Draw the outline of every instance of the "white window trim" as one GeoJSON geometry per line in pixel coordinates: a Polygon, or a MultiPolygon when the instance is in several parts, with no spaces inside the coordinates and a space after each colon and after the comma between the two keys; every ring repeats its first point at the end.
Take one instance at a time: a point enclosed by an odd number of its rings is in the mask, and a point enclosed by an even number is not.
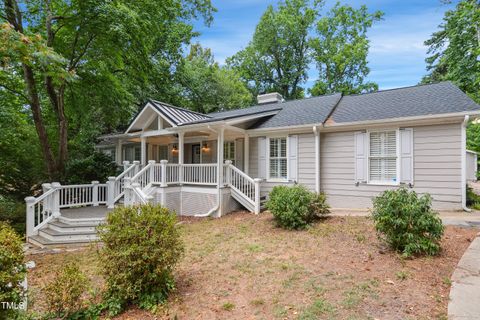
{"type": "Polygon", "coordinates": [[[366,153],[367,159],[367,184],[371,185],[386,186],[400,186],[400,143],[399,145],[400,135],[399,128],[392,129],[390,128],[386,128],[384,129],[367,130],[367,155],[366,153]],[[370,134],[378,132],[388,132],[395,131],[396,135],[396,182],[382,181],[374,180],[370,180],[370,134]]]}
{"type": "Polygon", "coordinates": [[[266,159],[266,181],[269,182],[273,182],[277,183],[280,182],[285,183],[283,182],[288,182],[289,172],[289,147],[290,149],[288,135],[268,135],[270,136],[266,136],[266,149],[267,154],[266,159]],[[287,173],[286,178],[271,178],[270,175],[270,141],[271,139],[275,139],[278,138],[284,138],[286,141],[286,159],[287,173]]]}

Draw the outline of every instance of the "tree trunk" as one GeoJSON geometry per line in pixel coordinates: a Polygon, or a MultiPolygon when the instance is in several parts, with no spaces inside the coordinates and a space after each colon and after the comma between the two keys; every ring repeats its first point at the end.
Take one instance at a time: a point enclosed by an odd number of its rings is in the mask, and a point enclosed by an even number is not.
{"type": "MultiPolygon", "coordinates": [[[[47,132],[44,124],[41,110],[41,106],[33,70],[29,65],[22,63],[23,75],[27,90],[30,105],[37,134],[39,138],[42,153],[45,160],[48,175],[52,179],[56,177],[57,167],[49,141],[47,132]]],[[[23,33],[22,17],[18,5],[15,0],[5,0],[4,3],[7,20],[14,28],[18,32],[23,33]]]]}

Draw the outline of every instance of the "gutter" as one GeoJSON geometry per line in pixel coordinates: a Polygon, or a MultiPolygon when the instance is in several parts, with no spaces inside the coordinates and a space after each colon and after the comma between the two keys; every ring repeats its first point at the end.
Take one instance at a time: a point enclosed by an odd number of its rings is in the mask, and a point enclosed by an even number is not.
{"type": "Polygon", "coordinates": [[[462,195],[462,209],[467,212],[471,212],[471,209],[466,206],[466,190],[467,186],[466,177],[466,151],[467,153],[466,146],[466,127],[470,118],[469,115],[465,115],[464,119],[461,125],[461,153],[462,151],[461,158],[461,167],[462,173],[461,171],[462,195]]]}

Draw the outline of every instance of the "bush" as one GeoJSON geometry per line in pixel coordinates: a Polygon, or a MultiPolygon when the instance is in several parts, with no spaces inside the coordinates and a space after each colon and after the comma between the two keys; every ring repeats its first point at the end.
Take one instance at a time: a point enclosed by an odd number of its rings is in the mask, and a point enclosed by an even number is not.
{"type": "MultiPolygon", "coordinates": [[[[21,283],[25,278],[26,274],[26,269],[24,265],[24,260],[23,243],[21,238],[14,230],[11,226],[4,222],[0,222],[0,302],[8,302],[18,304],[23,301],[25,293],[24,289],[21,283]]],[[[3,310],[0,304],[0,318],[4,315],[13,317],[13,310],[3,310]]]]}
{"type": "Polygon", "coordinates": [[[397,190],[387,190],[373,200],[373,210],[372,214],[376,229],[379,234],[389,245],[393,249],[403,253],[406,257],[416,254],[436,255],[440,250],[440,242],[444,229],[441,219],[437,216],[437,212],[433,211],[431,207],[431,199],[430,195],[426,194],[420,197],[413,191],[409,192],[406,188],[401,188],[397,190]]]}
{"type": "Polygon", "coordinates": [[[54,278],[44,289],[45,296],[49,311],[54,313],[58,317],[66,317],[82,309],[84,304],[83,296],[88,288],[86,276],[81,272],[77,263],[72,262],[65,265],[60,270],[56,271],[54,278]]]}
{"type": "Polygon", "coordinates": [[[322,193],[318,194],[310,192],[303,185],[296,185],[294,186],[275,186],[271,192],[270,191],[269,199],[266,205],[273,215],[278,226],[288,229],[302,229],[319,217],[329,213],[329,207],[326,202],[326,196],[322,193]]]}
{"type": "Polygon", "coordinates": [[[115,176],[117,173],[117,167],[110,157],[100,152],[94,152],[88,157],[81,159],[72,159],[67,163],[66,172],[66,183],[71,184],[77,184],[88,183],[92,181],[98,181],[102,182],[107,181],[109,176],[115,176]]]}
{"type": "Polygon", "coordinates": [[[164,301],[174,285],[172,273],[183,251],[183,246],[176,224],[176,215],[165,208],[159,206],[145,205],[146,206],[122,207],[117,208],[108,215],[106,223],[98,227],[99,237],[104,244],[99,250],[101,268],[107,284],[107,299],[111,314],[118,313],[128,303],[137,304],[140,308],[150,309],[155,308],[157,304],[164,301]]]}
{"type": "Polygon", "coordinates": [[[18,234],[22,236],[25,234],[26,224],[26,210],[24,201],[17,201],[11,198],[5,198],[0,195],[0,221],[8,222],[11,226],[18,234]]]}
{"type": "Polygon", "coordinates": [[[471,187],[467,185],[466,188],[467,192],[466,193],[466,204],[467,206],[476,210],[480,210],[480,196],[475,193],[471,187]]]}

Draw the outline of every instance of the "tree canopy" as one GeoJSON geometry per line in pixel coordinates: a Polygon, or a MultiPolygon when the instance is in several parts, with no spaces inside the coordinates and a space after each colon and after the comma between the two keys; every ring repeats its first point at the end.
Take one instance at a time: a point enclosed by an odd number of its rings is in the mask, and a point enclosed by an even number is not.
{"type": "Polygon", "coordinates": [[[294,0],[280,1],[276,9],[270,5],[261,17],[251,41],[245,49],[240,51],[227,60],[227,64],[238,71],[243,80],[248,84],[250,89],[255,96],[260,93],[273,92],[279,92],[284,98],[289,99],[304,97],[304,85],[307,79],[307,69],[310,61],[309,52],[309,34],[318,16],[322,1],[294,0]]]}
{"type": "Polygon", "coordinates": [[[198,112],[204,113],[245,107],[251,104],[253,99],[250,92],[235,70],[226,67],[222,67],[215,61],[211,50],[202,48],[200,44],[195,44],[191,46],[190,52],[180,65],[177,72],[177,76],[180,87],[180,96],[183,100],[179,104],[183,106],[198,112]]]}
{"type": "Polygon", "coordinates": [[[208,0],[167,0],[163,1],[147,0],[138,1],[76,0],[31,0],[27,1],[5,0],[1,3],[0,28],[0,83],[2,95],[10,95],[21,102],[31,113],[49,177],[55,179],[62,177],[67,159],[69,146],[82,139],[85,131],[89,134],[114,128],[119,124],[127,121],[136,105],[150,96],[169,101],[176,93],[172,91],[173,71],[181,60],[183,48],[196,34],[190,21],[201,16],[207,24],[211,21],[213,8],[208,0]]]}
{"type": "MultiPolygon", "coordinates": [[[[478,103],[480,103],[480,3],[475,0],[462,0],[457,4],[455,8],[446,12],[442,22],[439,26],[439,30],[433,33],[430,39],[426,40],[425,44],[428,48],[429,55],[426,59],[428,74],[422,79],[422,83],[428,83],[448,80],[454,83],[478,103]]],[[[467,129],[467,148],[475,151],[480,152],[480,124],[471,122],[467,129]]]]}
{"type": "Polygon", "coordinates": [[[310,92],[314,96],[338,92],[347,94],[376,91],[379,86],[375,83],[366,81],[366,77],[370,72],[367,59],[369,48],[369,41],[367,37],[367,32],[374,22],[379,21],[384,14],[379,11],[370,14],[364,4],[358,10],[348,5],[341,5],[338,1],[327,15],[319,20],[316,26],[317,37],[311,39],[312,54],[320,75],[310,92]]]}

